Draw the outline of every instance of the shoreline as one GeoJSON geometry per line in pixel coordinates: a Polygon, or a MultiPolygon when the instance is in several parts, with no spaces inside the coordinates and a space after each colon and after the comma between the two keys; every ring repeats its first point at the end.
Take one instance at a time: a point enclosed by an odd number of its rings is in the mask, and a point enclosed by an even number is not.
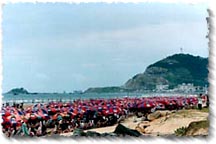
{"type": "Polygon", "coordinates": [[[94,99],[111,99],[109,98],[115,99],[127,97],[130,98],[134,98],[139,97],[137,98],[148,97],[165,97],[163,96],[170,97],[176,97],[181,96],[185,97],[196,96],[199,94],[197,93],[162,93],[164,92],[158,93],[146,93],[144,94],[139,92],[137,93],[130,93],[128,96],[128,93],[89,93],[79,94],[79,96],[76,95],[78,94],[66,94],[68,96],[65,96],[65,94],[58,93],[57,94],[51,93],[39,93],[35,95],[36,94],[23,94],[17,95],[7,94],[3,94],[2,93],[3,97],[2,103],[9,103],[11,104],[15,102],[16,103],[34,104],[39,103],[57,102],[60,101],[64,102],[68,102],[80,99],[83,100],[94,99]],[[15,97],[19,97],[23,95],[28,96],[33,96],[28,99],[19,98],[18,99],[15,97]],[[101,95],[101,97],[97,97],[92,96],[92,94],[101,95]],[[7,95],[11,97],[11,99],[4,99],[7,95]],[[47,95],[52,95],[60,98],[56,98],[50,97],[47,95]],[[104,98],[103,95],[111,95],[113,96],[106,97],[104,98]],[[122,94],[119,96],[115,94],[117,94],[122,94]],[[33,101],[32,98],[35,98],[33,101]]]}

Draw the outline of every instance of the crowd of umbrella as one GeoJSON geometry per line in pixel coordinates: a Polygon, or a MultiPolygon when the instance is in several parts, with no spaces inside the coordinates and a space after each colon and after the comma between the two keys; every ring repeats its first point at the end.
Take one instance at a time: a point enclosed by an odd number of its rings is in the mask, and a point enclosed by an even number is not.
{"type": "MultiPolygon", "coordinates": [[[[176,109],[180,109],[197,105],[198,101],[197,96],[182,96],[164,97],[157,96],[159,97],[145,97],[133,98],[127,97],[112,99],[100,99],[78,100],[74,100],[76,101],[61,103],[63,102],[57,102],[41,103],[28,106],[24,108],[20,106],[15,106],[3,105],[1,110],[2,120],[3,118],[2,125],[4,134],[9,131],[15,131],[17,136],[19,130],[24,134],[30,135],[32,134],[24,131],[23,127],[32,127],[28,123],[38,122],[38,128],[40,125],[53,128],[55,127],[55,123],[51,127],[52,122],[59,121],[66,119],[64,122],[68,124],[71,132],[74,128],[88,129],[94,127],[99,127],[108,125],[112,125],[116,123],[120,117],[125,116],[129,113],[140,112],[146,113],[150,113],[158,109],[163,110],[167,109],[169,110],[176,109]],[[98,125],[101,119],[108,120],[106,124],[102,125],[98,125]],[[82,127],[81,123],[85,123],[88,122],[90,125],[82,127]],[[50,122],[50,126],[46,125],[50,122]]],[[[45,133],[41,132],[39,135],[46,135],[47,131],[45,133]]],[[[38,135],[34,132],[32,135],[38,135]]],[[[63,133],[63,127],[61,131],[63,133]]]]}

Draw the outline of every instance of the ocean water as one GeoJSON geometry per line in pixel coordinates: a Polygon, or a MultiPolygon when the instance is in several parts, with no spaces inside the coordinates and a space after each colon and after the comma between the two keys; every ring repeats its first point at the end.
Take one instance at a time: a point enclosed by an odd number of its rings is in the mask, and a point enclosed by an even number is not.
{"type": "Polygon", "coordinates": [[[14,102],[21,103],[19,102],[29,103],[33,103],[42,102],[40,103],[51,101],[60,101],[60,100],[64,102],[71,101],[78,99],[89,99],[102,98],[106,99],[111,98],[115,98],[127,96],[131,97],[135,97],[142,96],[142,94],[140,93],[82,93],[84,94],[78,93],[74,93],[70,94],[66,93],[39,93],[37,94],[20,94],[16,95],[10,94],[3,94],[3,100],[4,104],[6,102],[12,103],[14,102]]]}
{"type": "Polygon", "coordinates": [[[5,102],[11,103],[15,102],[18,103],[22,103],[20,102],[27,103],[43,103],[51,101],[58,101],[67,102],[72,101],[78,99],[90,99],[101,98],[105,99],[114,98],[118,98],[127,96],[128,97],[132,97],[151,96],[189,96],[189,94],[181,94],[177,93],[173,94],[173,93],[168,94],[156,93],[145,93],[147,94],[139,93],[81,93],[70,93],[72,94],[64,93],[40,93],[36,94],[20,94],[16,95],[10,94],[3,94],[3,103],[7,103],[5,102]]]}

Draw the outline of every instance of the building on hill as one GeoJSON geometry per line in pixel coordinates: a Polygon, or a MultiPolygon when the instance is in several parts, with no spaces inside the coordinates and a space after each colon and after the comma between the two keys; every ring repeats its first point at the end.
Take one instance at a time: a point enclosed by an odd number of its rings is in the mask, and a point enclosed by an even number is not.
{"type": "Polygon", "coordinates": [[[169,85],[165,85],[159,84],[160,85],[156,85],[156,91],[159,92],[167,91],[169,87],[169,85]]]}
{"type": "Polygon", "coordinates": [[[177,86],[177,90],[181,92],[187,92],[185,93],[195,92],[196,91],[196,87],[191,83],[185,84],[187,83],[183,83],[177,86]]]}

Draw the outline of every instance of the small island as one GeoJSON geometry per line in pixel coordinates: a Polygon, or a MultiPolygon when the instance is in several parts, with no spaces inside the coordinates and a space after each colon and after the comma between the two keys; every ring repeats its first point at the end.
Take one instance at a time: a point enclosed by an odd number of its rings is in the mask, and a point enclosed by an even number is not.
{"type": "Polygon", "coordinates": [[[20,94],[29,94],[29,93],[26,89],[22,88],[15,88],[6,93],[9,94],[17,95],[20,94]]]}

